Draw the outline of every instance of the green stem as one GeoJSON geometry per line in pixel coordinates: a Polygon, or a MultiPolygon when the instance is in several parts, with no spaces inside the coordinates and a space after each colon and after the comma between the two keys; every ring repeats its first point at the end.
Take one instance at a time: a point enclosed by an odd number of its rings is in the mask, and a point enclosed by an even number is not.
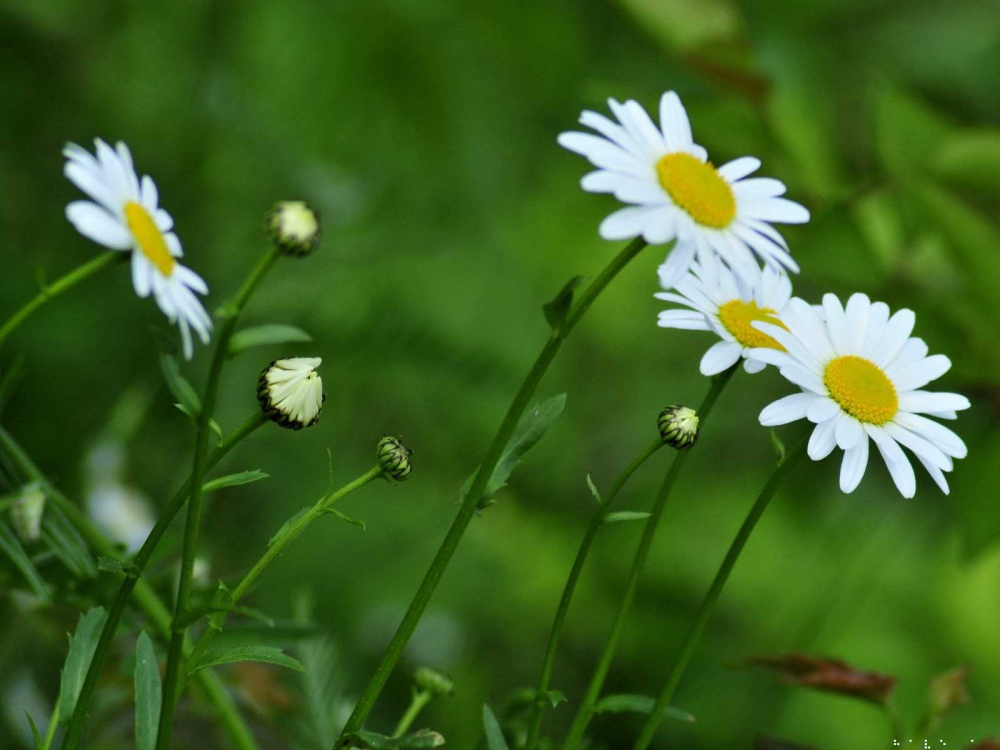
{"type": "Polygon", "coordinates": [[[628,244],[591,283],[561,325],[554,330],[520,388],[505,416],[482,462],[464,502],[413,598],[405,615],[363,692],[338,741],[340,746],[344,737],[361,729],[378,696],[414,631],[475,512],[483,491],[535,390],[565,339],[603,290],[614,278],[647,245],[640,237],[628,244]]]}
{"type": "Polygon", "coordinates": [[[542,668],[534,711],[526,745],[526,750],[533,750],[538,742],[547,700],[545,694],[549,690],[556,652],[564,624],[574,592],[585,562],[596,535],[603,525],[609,509],[617,494],[632,475],[644,463],[666,444],[659,437],[631,462],[619,476],[595,513],[581,543],[562,594],[551,630],[542,668]]]}
{"type": "Polygon", "coordinates": [[[695,620],[684,639],[680,651],[668,676],[667,681],[633,746],[633,750],[645,750],[651,742],[665,710],[669,706],[687,665],[707,624],[713,609],[746,543],[773,496],[792,468],[805,453],[806,444],[804,440],[787,455],[775,470],[760,493],[732,542],[722,563],[698,610],[695,620]]]}
{"type": "MultiPolygon", "coordinates": [[[[633,560],[624,595],[608,638],[588,687],[584,698],[575,715],[562,750],[575,750],[579,745],[588,724],[593,715],[604,681],[609,670],[645,565],[654,535],[672,490],[691,451],[681,451],[676,455],[654,502],[633,560]]],[[[714,378],[711,387],[697,411],[702,430],[716,401],[738,366],[737,364],[714,378]]]]}
{"type": "Polygon", "coordinates": [[[100,254],[95,258],[63,276],[51,284],[46,284],[36,296],[12,315],[0,328],[0,344],[42,305],[76,286],[83,281],[110,266],[116,261],[120,261],[129,258],[129,253],[117,251],[110,251],[100,254]]]}
{"type": "MultiPolygon", "coordinates": [[[[131,596],[133,596],[164,637],[170,637],[170,614],[148,583],[141,579],[141,575],[174,518],[188,498],[190,485],[188,480],[175,494],[153,528],[134,559],[136,574],[124,577],[111,607],[85,678],[76,707],[69,723],[62,745],[63,750],[71,750],[79,741],[90,703],[119,624],[131,596]]],[[[46,482],[46,494],[56,502],[81,532],[86,540],[102,554],[113,557],[119,554],[80,510],[46,482]]],[[[262,413],[257,412],[216,447],[208,458],[207,467],[212,468],[239,443],[267,421],[262,413]]],[[[224,694],[226,706],[213,702],[234,739],[249,734],[238,714],[233,718],[234,709],[224,694]]],[[[219,693],[208,688],[207,681],[203,681],[202,686],[211,699],[219,693]]],[[[0,439],[10,448],[6,434],[0,427],[0,439]]],[[[243,748],[256,746],[237,743],[243,748]]],[[[217,680],[214,675],[209,675],[209,681],[217,680]]]]}
{"type": "Polygon", "coordinates": [[[403,736],[409,729],[419,714],[428,703],[432,700],[433,696],[429,691],[414,690],[410,704],[406,711],[400,719],[392,735],[393,739],[403,736]]]}
{"type": "MultiPolygon", "coordinates": [[[[322,515],[334,503],[368,483],[382,476],[382,470],[377,465],[367,472],[339,489],[324,496],[311,508],[293,523],[283,530],[270,542],[266,551],[231,593],[233,607],[238,602],[275,558],[314,521],[322,515]]],[[[188,660],[190,664],[197,664],[218,632],[220,632],[228,616],[228,612],[223,612],[217,625],[205,629],[199,638],[188,660]]],[[[184,683],[182,679],[178,685],[178,693],[182,692],[184,683]]]]}
{"type": "MultiPolygon", "coordinates": [[[[252,271],[230,304],[224,308],[224,318],[216,339],[215,350],[197,421],[197,430],[184,535],[181,568],[174,613],[175,623],[185,616],[189,607],[194,564],[200,528],[204,476],[207,469],[208,444],[211,418],[214,411],[221,374],[227,358],[229,342],[246,302],[281,254],[273,245],[252,271]]],[[[163,694],[156,746],[157,750],[168,750],[173,716],[176,704],[175,695],[180,676],[186,627],[172,626],[172,634],[168,649],[163,689],[163,694]]]]}
{"type": "Polygon", "coordinates": [[[52,713],[41,748],[41,750],[48,750],[51,746],[59,722],[60,710],[60,703],[58,699],[52,713]]]}

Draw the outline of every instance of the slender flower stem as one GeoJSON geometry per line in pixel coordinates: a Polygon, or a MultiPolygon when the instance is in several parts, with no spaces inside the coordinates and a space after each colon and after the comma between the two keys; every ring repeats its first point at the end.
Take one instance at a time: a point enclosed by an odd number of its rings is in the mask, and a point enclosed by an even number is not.
{"type": "Polygon", "coordinates": [[[49,723],[40,750],[49,750],[55,735],[56,729],[59,723],[60,709],[59,701],[57,701],[51,715],[49,723]]]}
{"type": "MultiPolygon", "coordinates": [[[[588,724],[593,715],[604,681],[609,670],[645,565],[654,535],[674,485],[691,451],[681,451],[676,455],[654,502],[635,555],[623,598],[610,633],[584,697],[575,715],[562,750],[575,750],[579,745],[588,724]]],[[[738,363],[714,378],[709,391],[697,411],[702,430],[716,401],[738,367],[738,363]]]]}
{"type": "Polygon", "coordinates": [[[362,694],[337,743],[340,747],[344,738],[361,728],[418,623],[474,515],[483,491],[531,397],[565,339],[603,290],[614,278],[646,245],[644,240],[637,238],[627,245],[590,284],[560,326],[553,331],[521,386],[506,414],[482,462],[464,502],[440,547],[398,628],[362,694]]]}
{"type": "MultiPolygon", "coordinates": [[[[76,707],[69,723],[62,745],[63,750],[71,750],[79,741],[90,703],[119,624],[129,600],[133,596],[165,637],[170,637],[170,614],[151,588],[141,577],[158,544],[189,496],[190,480],[175,493],[132,562],[134,574],[124,577],[111,607],[85,678],[76,707]]],[[[46,493],[64,510],[88,541],[103,554],[114,557],[118,554],[113,545],[107,542],[86,516],[66,498],[46,486],[46,493]]],[[[267,421],[262,413],[256,412],[212,451],[206,463],[207,469],[212,468],[239,443],[267,421]]],[[[222,694],[229,706],[222,709],[224,719],[232,737],[247,736],[249,732],[223,692],[222,694]]],[[[202,685],[211,699],[219,696],[219,690],[211,691],[206,681],[202,685]]],[[[240,747],[244,748],[256,746],[243,743],[240,747]]],[[[210,674],[209,681],[216,681],[215,676],[210,674]]],[[[220,711],[220,704],[214,701],[216,709],[220,711]]],[[[5,437],[0,428],[0,441],[5,437]]]]}
{"type": "Polygon", "coordinates": [[[657,437],[655,441],[642,451],[625,469],[615,481],[609,493],[603,499],[592,519],[581,543],[562,594],[551,630],[542,668],[534,711],[525,750],[534,750],[539,738],[546,702],[546,693],[549,689],[554,665],[555,656],[564,624],[574,592],[585,562],[596,535],[603,525],[609,509],[616,496],[635,471],[665,445],[661,437],[657,437]]]}
{"type": "Polygon", "coordinates": [[[792,468],[804,454],[807,442],[803,441],[785,456],[763,488],[732,542],[722,563],[707,593],[700,606],[694,622],[687,634],[665,684],[634,745],[632,750],[645,750],[651,742],[665,711],[673,697],[688,663],[706,626],[715,605],[746,543],[773,496],[792,468]]]}
{"type": "MultiPolygon", "coordinates": [[[[364,474],[337,490],[329,493],[321,498],[305,513],[277,535],[269,544],[265,552],[231,593],[231,605],[235,606],[273,560],[313,522],[329,509],[334,503],[382,475],[381,467],[375,466],[364,474]]],[[[187,661],[193,665],[197,663],[225,622],[229,612],[221,612],[219,623],[204,629],[187,661]]],[[[178,696],[183,691],[184,683],[183,678],[178,684],[178,696]]]]}
{"type": "Polygon", "coordinates": [[[406,711],[400,719],[392,735],[393,739],[403,736],[413,724],[419,714],[428,703],[433,699],[433,695],[428,691],[414,689],[410,704],[406,711]]]}
{"type": "Polygon", "coordinates": [[[232,301],[222,309],[224,318],[217,335],[214,354],[197,421],[197,429],[183,546],[181,569],[177,597],[175,602],[173,631],[168,649],[156,749],[167,750],[169,746],[173,715],[176,702],[174,697],[180,674],[186,628],[176,624],[187,613],[190,601],[194,563],[200,529],[203,480],[207,467],[209,427],[214,409],[222,370],[227,359],[229,342],[246,303],[267,272],[280,256],[280,251],[273,245],[252,271],[232,301]]]}
{"type": "Polygon", "coordinates": [[[36,296],[17,311],[0,328],[0,344],[42,305],[76,286],[83,281],[115,263],[128,258],[130,254],[117,251],[108,251],[98,256],[74,270],[66,274],[51,284],[46,284],[36,296]]]}
{"type": "MultiPolygon", "coordinates": [[[[79,727],[74,730],[78,737],[87,711],[79,709],[85,690],[91,695],[125,605],[131,595],[156,628],[160,636],[166,639],[170,637],[170,613],[151,587],[137,575],[125,577],[104,627],[77,704],[79,727]]],[[[43,486],[47,498],[64,513],[86,542],[101,555],[116,557],[119,551],[103,535],[83,512],[51,484],[30,458],[4,429],[0,426],[0,443],[26,475],[43,486]]],[[[196,677],[229,736],[240,750],[256,750],[257,746],[250,731],[216,675],[210,670],[202,670],[196,677]]],[[[186,486],[180,490],[138,554],[146,553],[140,565],[139,556],[134,563],[140,574],[152,553],[153,548],[187,497],[186,486]]],[[[249,420],[219,445],[208,459],[212,467],[237,444],[265,421],[259,413],[249,420]]],[[[68,747],[64,737],[63,748],[68,747]]],[[[77,719],[76,711],[71,719],[77,719]]]]}

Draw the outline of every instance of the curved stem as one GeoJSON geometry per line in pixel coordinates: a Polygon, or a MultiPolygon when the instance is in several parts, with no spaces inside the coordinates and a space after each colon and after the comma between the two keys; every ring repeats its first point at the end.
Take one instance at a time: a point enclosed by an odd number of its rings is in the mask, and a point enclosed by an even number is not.
{"type": "MultiPolygon", "coordinates": [[[[134,589],[134,596],[162,634],[170,637],[170,614],[148,584],[140,578],[154,551],[175,517],[188,498],[190,485],[188,480],[175,494],[151,531],[133,561],[135,574],[124,577],[110,609],[89,667],[75,708],[62,743],[63,750],[71,750],[79,741],[89,705],[121,619],[134,589]]],[[[74,504],[57,493],[51,495],[92,545],[104,554],[114,557],[117,552],[74,504]]],[[[268,420],[258,411],[216,447],[207,459],[207,468],[212,468],[239,443],[268,420]]],[[[226,725],[232,729],[236,724],[229,720],[226,725]]],[[[236,728],[241,735],[247,730],[236,728]]],[[[5,434],[0,430],[0,439],[5,434]]],[[[211,697],[213,693],[205,688],[211,697]]]]}
{"type": "Polygon", "coordinates": [[[545,706],[547,701],[545,695],[549,688],[554,665],[555,656],[563,627],[576,586],[594,539],[604,523],[608,510],[619,491],[639,467],[666,444],[659,437],[633,460],[619,476],[595,513],[581,543],[560,599],[551,631],[539,681],[534,711],[525,750],[533,750],[539,739],[545,706]]]}
{"type": "Polygon", "coordinates": [[[414,690],[412,695],[411,702],[406,711],[400,719],[392,735],[393,738],[398,738],[404,735],[412,725],[423,708],[432,700],[433,696],[430,692],[421,690],[414,690]]]}
{"type": "MultiPolygon", "coordinates": [[[[229,342],[246,302],[281,253],[273,245],[252,271],[233,300],[224,310],[224,321],[217,336],[213,358],[197,422],[197,430],[184,535],[181,569],[174,611],[175,624],[187,613],[190,601],[194,563],[200,529],[203,480],[207,467],[207,448],[212,414],[214,410],[221,373],[227,359],[229,342]]],[[[186,628],[173,625],[166,666],[156,748],[166,750],[169,746],[173,715],[176,704],[175,691],[179,680],[186,628]]]]}
{"type": "Polygon", "coordinates": [[[483,491],[529,401],[564,340],[607,285],[647,245],[643,239],[637,238],[627,245],[591,283],[562,323],[552,333],[521,386],[506,414],[482,462],[464,502],[430,566],[398,628],[363,692],[337,743],[340,747],[343,738],[360,729],[415,629],[476,510],[483,491]]]}
{"type": "MultiPolygon", "coordinates": [[[[322,515],[334,503],[368,483],[382,476],[382,471],[379,466],[375,466],[364,474],[341,488],[323,497],[310,509],[286,528],[282,529],[276,537],[270,542],[266,551],[245,576],[231,594],[231,603],[234,607],[242,597],[275,558],[314,521],[322,515]]],[[[187,661],[192,665],[197,663],[223,625],[228,616],[228,612],[222,612],[219,624],[204,629],[187,661]]],[[[178,695],[183,689],[183,679],[178,683],[178,695]]]]}
{"type": "MultiPolygon", "coordinates": [[[[585,696],[575,715],[562,750],[574,750],[578,747],[591,718],[617,647],[659,522],[674,485],[691,451],[682,451],[677,454],[655,499],[632,564],[624,595],[610,633],[586,692],[585,696]]],[[[714,378],[710,389],[697,411],[702,429],[716,401],[738,367],[739,363],[714,378]]]]}
{"type": "Polygon", "coordinates": [[[0,328],[0,344],[42,305],[76,286],[83,281],[119,261],[129,257],[129,253],[118,251],[107,251],[88,262],[61,277],[51,284],[45,285],[41,291],[31,300],[14,313],[0,328]]]}
{"type": "Polygon", "coordinates": [[[633,750],[644,750],[648,747],[663,716],[664,711],[669,705],[688,663],[707,624],[715,604],[747,541],[776,491],[791,469],[805,453],[806,444],[804,440],[786,456],[764,486],[732,542],[714,579],[700,606],[694,622],[686,635],[676,660],[668,676],[667,681],[633,746],[633,750]]]}

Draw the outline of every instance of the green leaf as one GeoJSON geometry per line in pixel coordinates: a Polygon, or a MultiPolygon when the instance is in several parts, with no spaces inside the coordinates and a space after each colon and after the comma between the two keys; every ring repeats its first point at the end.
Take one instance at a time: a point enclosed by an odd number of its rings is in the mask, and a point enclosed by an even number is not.
{"type": "Polygon", "coordinates": [[[135,718],[136,750],[154,750],[156,742],[162,694],[161,679],[154,647],[148,635],[143,631],[138,637],[136,653],[136,663],[134,676],[135,694],[135,718]]]}
{"type": "Polygon", "coordinates": [[[43,750],[44,746],[39,731],[33,718],[29,712],[26,709],[24,712],[30,726],[36,750],[43,750]]]}
{"type": "MultiPolygon", "coordinates": [[[[649,714],[655,706],[655,700],[649,696],[630,694],[615,694],[602,697],[595,706],[595,713],[618,713],[627,712],[645,714],[649,714]]],[[[696,722],[694,716],[682,710],[669,706],[663,710],[663,717],[690,723],[696,722]]]]}
{"type": "Polygon", "coordinates": [[[67,722],[72,715],[87,672],[94,654],[106,617],[106,612],[101,606],[89,610],[80,617],[75,633],[69,639],[69,651],[62,671],[58,707],[61,719],[67,722]]]}
{"type": "MultiPolygon", "coordinates": [[[[566,394],[558,394],[536,405],[522,418],[485,487],[477,507],[480,512],[493,503],[495,494],[506,485],[508,479],[526,452],[536,444],[561,414],[565,406],[566,394]]],[[[460,496],[463,503],[479,470],[467,479],[460,496]]]]}
{"type": "Polygon", "coordinates": [[[928,171],[931,158],[943,141],[947,138],[951,128],[939,114],[915,97],[887,86],[877,90],[874,108],[875,144],[884,168],[897,180],[907,182],[920,179],[928,171]]]}
{"type": "Polygon", "coordinates": [[[604,501],[590,474],[586,474],[586,481],[589,488],[599,507],[603,507],[604,501]]]}
{"type": "Polygon", "coordinates": [[[786,456],[786,448],[783,442],[778,435],[776,431],[772,428],[769,432],[769,437],[771,445],[774,449],[777,455],[777,463],[779,467],[784,463],[786,456]]]}
{"type": "Polygon", "coordinates": [[[575,292],[578,287],[588,280],[585,276],[578,275],[569,280],[553,299],[543,306],[543,312],[551,328],[556,331],[560,330],[568,312],[571,308],[575,292]]]}
{"type": "Polygon", "coordinates": [[[63,510],[55,503],[50,503],[42,520],[42,537],[51,550],[77,578],[91,578],[96,575],[97,569],[91,554],[77,531],[65,517],[63,510]]]}
{"type": "Polygon", "coordinates": [[[401,750],[408,749],[419,750],[439,747],[445,744],[445,738],[438,733],[427,729],[422,730],[396,738],[391,737],[366,730],[361,730],[351,734],[346,739],[350,740],[344,746],[355,746],[370,750],[401,750]]]}
{"type": "Polygon", "coordinates": [[[351,517],[336,509],[331,507],[332,508],[327,508],[321,511],[321,514],[329,513],[334,515],[352,525],[359,526],[362,530],[366,530],[366,526],[364,521],[357,519],[351,517]]]}
{"type": "Polygon", "coordinates": [[[178,627],[188,627],[207,615],[211,626],[218,630],[222,625],[222,621],[230,614],[239,614],[260,622],[271,628],[275,625],[275,619],[261,610],[240,605],[230,605],[212,603],[207,605],[194,608],[176,620],[178,627]]]}
{"type": "Polygon", "coordinates": [[[296,326],[277,324],[269,324],[247,328],[237,332],[231,338],[227,352],[227,356],[231,358],[248,349],[261,346],[312,341],[311,335],[296,326]]]}
{"type": "Polygon", "coordinates": [[[2,414],[3,410],[17,386],[23,376],[24,355],[20,354],[15,359],[11,365],[3,372],[0,378],[0,414],[2,414]]]}
{"type": "Polygon", "coordinates": [[[183,411],[196,420],[201,408],[200,398],[190,382],[181,374],[179,364],[175,356],[164,353],[160,353],[161,368],[169,390],[174,397],[179,403],[183,411]]]}
{"type": "Polygon", "coordinates": [[[612,512],[605,516],[602,525],[619,522],[644,520],[650,517],[652,513],[646,512],[626,511],[612,512]]]}
{"type": "Polygon", "coordinates": [[[218,587],[213,597],[212,608],[208,618],[210,627],[221,632],[222,626],[226,619],[229,611],[235,606],[235,601],[231,592],[223,581],[220,580],[218,587]]]}
{"type": "Polygon", "coordinates": [[[299,671],[304,671],[302,665],[295,659],[287,655],[280,649],[276,647],[247,645],[207,652],[202,657],[200,661],[189,670],[189,676],[209,667],[225,664],[249,661],[266,663],[299,671]]]}
{"type": "Polygon", "coordinates": [[[509,750],[509,747],[505,739],[499,723],[488,704],[484,703],[482,713],[487,745],[489,750],[509,750]]]}
{"type": "Polygon", "coordinates": [[[931,164],[932,173],[955,186],[977,191],[989,191],[995,196],[1000,196],[1000,128],[984,129],[966,130],[949,135],[939,146],[934,155],[931,164]]]}
{"type": "Polygon", "coordinates": [[[552,708],[556,708],[560,704],[567,701],[566,696],[560,690],[554,689],[550,689],[541,694],[541,697],[549,701],[552,708]]]}
{"type": "Polygon", "coordinates": [[[32,561],[27,554],[13,531],[4,523],[0,521],[0,548],[10,559],[14,566],[18,568],[36,595],[46,603],[51,603],[51,596],[47,585],[32,561]]]}
{"type": "MultiPolygon", "coordinates": [[[[212,431],[217,437],[218,442],[223,441],[223,434],[220,426],[215,419],[209,419],[209,426],[212,431]]],[[[191,418],[194,424],[197,420],[197,413],[194,413],[188,408],[182,404],[178,403],[174,404],[177,409],[191,418]]]]}
{"type": "Polygon", "coordinates": [[[211,480],[203,485],[203,494],[207,494],[223,488],[248,484],[268,478],[271,475],[259,470],[249,470],[241,472],[227,475],[211,480]]]}
{"type": "Polygon", "coordinates": [[[122,573],[133,578],[139,575],[139,568],[134,564],[119,559],[106,556],[98,556],[98,569],[105,572],[122,573]]]}
{"type": "Polygon", "coordinates": [[[308,513],[313,509],[308,507],[302,509],[284,523],[277,532],[268,542],[268,547],[272,546],[275,542],[277,540],[288,534],[291,528],[308,513]]]}

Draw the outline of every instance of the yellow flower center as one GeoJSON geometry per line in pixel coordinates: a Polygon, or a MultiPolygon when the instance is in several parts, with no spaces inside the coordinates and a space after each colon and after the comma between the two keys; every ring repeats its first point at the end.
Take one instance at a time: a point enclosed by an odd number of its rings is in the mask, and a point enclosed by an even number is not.
{"type": "Polygon", "coordinates": [[[751,325],[755,320],[775,325],[787,330],[786,326],[776,317],[776,311],[769,308],[761,308],[753,301],[732,300],[719,307],[719,318],[725,328],[742,346],[750,348],[770,348],[785,352],[784,347],[770,336],[758,330],[751,325]]]}
{"type": "Polygon", "coordinates": [[[833,399],[839,404],[844,411],[862,422],[881,425],[891,420],[897,412],[899,402],[895,387],[883,370],[873,363],[863,358],[851,355],[838,357],[827,364],[824,373],[824,383],[833,399]]]}
{"type": "Polygon", "coordinates": [[[669,154],[661,158],[656,165],[658,180],[675,204],[684,210],[699,224],[720,229],[729,225],[736,216],[736,202],[731,188],[710,163],[704,163],[688,153],[679,152],[669,154]]]}
{"type": "Polygon", "coordinates": [[[153,219],[142,205],[134,201],[130,201],[125,204],[124,211],[129,228],[141,252],[160,272],[164,276],[169,277],[176,262],[167,247],[163,236],[153,219]]]}

